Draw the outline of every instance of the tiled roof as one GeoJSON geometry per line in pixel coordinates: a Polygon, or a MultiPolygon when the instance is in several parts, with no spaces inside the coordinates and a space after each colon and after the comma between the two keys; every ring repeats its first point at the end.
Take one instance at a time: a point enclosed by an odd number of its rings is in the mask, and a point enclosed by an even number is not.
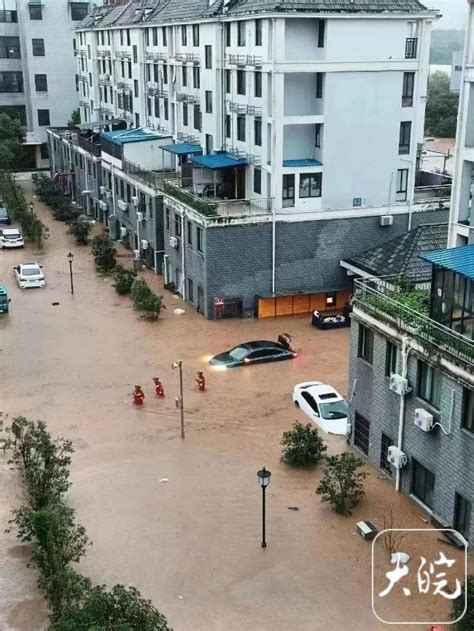
{"type": "Polygon", "coordinates": [[[363,252],[355,257],[344,261],[352,266],[374,276],[399,275],[407,277],[420,276],[431,277],[431,264],[421,259],[420,254],[446,247],[447,242],[448,228],[447,224],[424,224],[382,245],[363,252]]]}
{"type": "Polygon", "coordinates": [[[182,21],[198,21],[213,17],[240,16],[269,13],[284,14],[313,13],[417,13],[429,12],[419,0],[231,0],[224,6],[224,0],[217,0],[210,6],[208,0],[134,0],[128,3],[97,7],[78,25],[78,29],[100,28],[139,23],[161,24],[182,21]]]}
{"type": "Polygon", "coordinates": [[[423,255],[423,259],[444,268],[455,272],[474,281],[474,244],[465,246],[435,251],[423,255]]]}

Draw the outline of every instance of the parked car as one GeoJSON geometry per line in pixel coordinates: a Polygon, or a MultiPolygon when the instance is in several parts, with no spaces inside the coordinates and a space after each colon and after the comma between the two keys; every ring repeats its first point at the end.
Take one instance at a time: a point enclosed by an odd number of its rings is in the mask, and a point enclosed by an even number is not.
{"type": "Polygon", "coordinates": [[[30,264],[21,264],[13,268],[15,277],[18,285],[21,289],[38,287],[41,288],[45,287],[45,279],[42,270],[42,266],[36,263],[30,264]]]}
{"type": "Polygon", "coordinates": [[[23,238],[21,233],[18,229],[12,228],[2,228],[0,231],[0,249],[8,249],[15,248],[24,247],[24,243],[23,238]]]}
{"type": "Polygon", "coordinates": [[[5,286],[0,284],[0,314],[5,314],[9,312],[9,304],[11,300],[8,296],[7,290],[5,286]]]}
{"type": "Polygon", "coordinates": [[[209,361],[210,364],[217,367],[232,367],[291,359],[297,356],[297,354],[288,343],[261,340],[248,342],[238,345],[230,350],[212,357],[209,361]]]}
{"type": "Polygon", "coordinates": [[[325,432],[340,435],[346,435],[348,431],[348,408],[347,404],[341,395],[331,386],[315,381],[297,384],[294,388],[292,398],[295,405],[299,408],[314,422],[325,432]]]}
{"type": "Polygon", "coordinates": [[[8,213],[6,208],[2,207],[0,207],[0,225],[11,225],[11,219],[8,213]]]}

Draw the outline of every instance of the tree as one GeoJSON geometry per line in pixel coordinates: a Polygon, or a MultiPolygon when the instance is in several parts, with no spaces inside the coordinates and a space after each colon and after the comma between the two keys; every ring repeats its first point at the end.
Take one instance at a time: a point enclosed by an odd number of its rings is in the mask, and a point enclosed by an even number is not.
{"type": "Polygon", "coordinates": [[[345,452],[335,456],[328,456],[324,470],[324,476],[317,488],[316,493],[320,495],[323,502],[327,501],[334,505],[335,511],[340,514],[347,516],[351,515],[351,509],[358,503],[365,493],[363,487],[362,481],[368,475],[364,472],[357,470],[365,464],[361,459],[349,452],[345,452]]]}
{"type": "Polygon", "coordinates": [[[0,113],[0,170],[6,171],[10,171],[18,169],[22,167],[22,162],[24,135],[19,118],[12,118],[4,113],[0,113]]]}
{"type": "Polygon", "coordinates": [[[77,245],[87,245],[89,241],[89,236],[91,229],[91,223],[87,216],[83,215],[80,215],[72,221],[69,232],[74,235],[77,245]]]}
{"type": "Polygon", "coordinates": [[[116,266],[116,258],[115,260],[116,250],[112,242],[107,235],[97,235],[92,242],[92,253],[94,257],[95,264],[97,271],[104,273],[112,272],[116,266]]]}
{"type": "Polygon", "coordinates": [[[458,113],[459,95],[450,91],[450,77],[445,73],[439,71],[432,74],[429,79],[428,90],[428,97],[426,109],[425,124],[425,131],[426,135],[454,138],[456,134],[457,119],[458,113]]]}
{"type": "Polygon", "coordinates": [[[119,295],[125,295],[130,293],[136,277],[136,273],[132,271],[125,269],[122,265],[117,265],[114,277],[114,286],[116,290],[119,295]]]}
{"type": "Polygon", "coordinates": [[[116,585],[109,591],[103,585],[97,586],[85,593],[83,601],[75,605],[67,607],[62,614],[51,626],[51,631],[69,631],[73,629],[92,629],[103,631],[171,631],[165,616],[158,611],[149,600],[144,599],[136,588],[116,585]]]}
{"type": "Polygon", "coordinates": [[[316,465],[327,450],[327,448],[319,434],[318,428],[309,424],[305,426],[296,420],[292,430],[284,432],[280,444],[284,446],[281,459],[286,465],[297,467],[308,467],[316,465]]]}
{"type": "Polygon", "coordinates": [[[452,619],[455,620],[461,616],[464,610],[465,604],[465,594],[464,590],[467,590],[467,610],[465,615],[460,621],[456,623],[454,627],[456,631],[472,631],[474,628],[474,575],[468,575],[467,582],[464,586],[463,593],[453,602],[452,619]]]}
{"type": "Polygon", "coordinates": [[[154,294],[147,284],[143,279],[134,281],[131,292],[135,308],[144,312],[144,316],[143,317],[149,320],[158,320],[161,310],[161,309],[166,307],[162,303],[162,297],[154,294]]]}
{"type": "Polygon", "coordinates": [[[78,108],[74,110],[73,110],[71,114],[71,117],[67,124],[69,128],[70,127],[74,127],[81,124],[80,109],[78,108]]]}

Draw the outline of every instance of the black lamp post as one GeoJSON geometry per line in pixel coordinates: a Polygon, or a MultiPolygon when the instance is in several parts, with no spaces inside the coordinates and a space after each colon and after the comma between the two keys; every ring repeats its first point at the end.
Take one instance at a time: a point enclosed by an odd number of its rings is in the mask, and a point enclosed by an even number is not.
{"type": "Polygon", "coordinates": [[[73,275],[73,269],[72,265],[74,257],[74,256],[70,251],[67,256],[70,268],[70,278],[71,294],[74,294],[73,275]]]}
{"type": "Polygon", "coordinates": [[[32,200],[30,203],[30,208],[31,214],[34,214],[34,203],[32,200]]]}
{"type": "Polygon", "coordinates": [[[180,409],[181,421],[181,438],[184,439],[185,437],[184,422],[184,412],[183,389],[183,373],[182,366],[183,364],[182,359],[172,363],[172,369],[179,368],[180,390],[180,394],[175,398],[176,408],[180,409]]]}
{"type": "Polygon", "coordinates": [[[267,470],[263,466],[263,469],[257,472],[259,483],[262,489],[262,538],[261,547],[266,548],[265,523],[266,519],[265,506],[265,488],[269,485],[271,476],[271,472],[267,470]]]}

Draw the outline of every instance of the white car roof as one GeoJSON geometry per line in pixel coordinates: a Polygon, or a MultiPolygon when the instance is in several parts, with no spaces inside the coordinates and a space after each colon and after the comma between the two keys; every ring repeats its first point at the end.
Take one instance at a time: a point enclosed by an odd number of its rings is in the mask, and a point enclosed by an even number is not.
{"type": "Polygon", "coordinates": [[[31,268],[40,268],[40,265],[37,263],[33,263],[29,264],[20,264],[20,268],[24,269],[31,268]]]}
{"type": "Polygon", "coordinates": [[[4,228],[0,231],[5,235],[9,235],[20,234],[20,232],[18,229],[12,228],[14,229],[10,228],[6,229],[7,228],[4,228]]]}
{"type": "Polygon", "coordinates": [[[295,385],[295,390],[306,391],[310,393],[313,397],[319,401],[321,401],[321,396],[323,395],[322,401],[334,401],[343,400],[343,398],[332,386],[325,384],[321,382],[307,382],[299,384],[295,385]],[[327,399],[323,396],[329,394],[335,395],[332,397],[327,399]]]}

